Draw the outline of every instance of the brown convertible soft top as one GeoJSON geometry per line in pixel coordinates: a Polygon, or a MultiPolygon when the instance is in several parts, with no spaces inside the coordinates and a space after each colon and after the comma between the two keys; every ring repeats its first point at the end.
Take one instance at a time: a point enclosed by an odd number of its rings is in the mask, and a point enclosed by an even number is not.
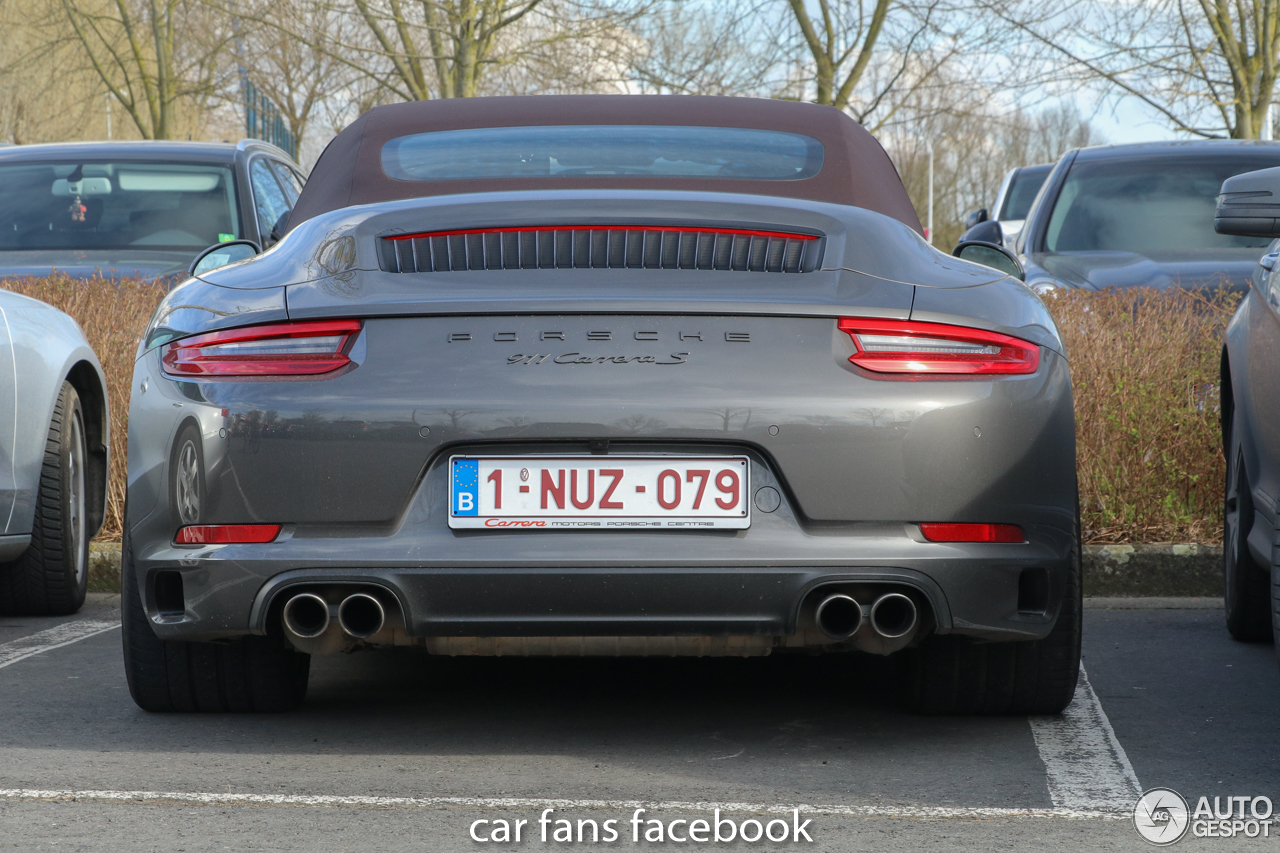
{"type": "Polygon", "coordinates": [[[346,206],[426,196],[495,191],[565,189],[672,189],[779,196],[855,206],[888,215],[920,231],[920,222],[894,166],[874,136],[842,112],[831,107],[777,100],[698,96],[628,95],[560,95],[472,98],[409,102],[377,107],[364,114],[334,138],[318,160],[290,218],[290,227],[317,215],[346,206]],[[718,178],[662,178],[645,176],[543,177],[437,181],[401,181],[388,177],[381,168],[382,145],[395,138],[421,132],[493,127],[579,125],[636,125],[640,124],[746,128],[796,132],[819,139],[825,150],[822,168],[812,179],[773,181],[718,178]]]}

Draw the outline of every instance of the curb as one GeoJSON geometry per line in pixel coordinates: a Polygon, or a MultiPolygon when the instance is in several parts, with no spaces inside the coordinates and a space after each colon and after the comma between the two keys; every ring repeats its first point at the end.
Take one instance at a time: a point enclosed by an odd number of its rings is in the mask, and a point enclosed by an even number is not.
{"type": "MultiPolygon", "coordinates": [[[[1083,587],[1086,597],[1221,597],[1223,593],[1221,545],[1173,544],[1121,545],[1085,546],[1083,558],[1083,587]]],[[[120,592],[120,544],[92,542],[90,549],[89,592],[120,592]]]]}
{"type": "Polygon", "coordinates": [[[120,593],[121,544],[117,542],[100,542],[94,541],[90,543],[88,593],[120,593]]]}
{"type": "Polygon", "coordinates": [[[1100,597],[1130,596],[1135,597],[1223,597],[1222,545],[1155,544],[1150,545],[1119,545],[1085,546],[1083,558],[1083,588],[1085,596],[1100,597]]]}

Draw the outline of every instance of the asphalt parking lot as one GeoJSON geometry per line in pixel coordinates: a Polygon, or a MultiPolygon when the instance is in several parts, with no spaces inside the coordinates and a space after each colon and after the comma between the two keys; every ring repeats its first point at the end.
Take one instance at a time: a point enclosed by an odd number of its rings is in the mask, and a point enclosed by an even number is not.
{"type": "MultiPolygon", "coordinates": [[[[1269,646],[1235,644],[1224,631],[1221,611],[1193,601],[1162,609],[1087,609],[1084,662],[1089,683],[1063,718],[938,719],[907,716],[893,703],[894,673],[882,660],[781,657],[748,660],[581,660],[435,659],[403,650],[314,659],[310,696],[301,712],[280,716],[158,716],[137,710],[124,685],[115,597],[96,596],[79,615],[69,619],[2,618],[0,630],[0,849],[114,851],[294,850],[335,851],[620,848],[684,849],[707,846],[673,840],[632,842],[631,818],[692,821],[701,818],[782,820],[793,826],[786,842],[707,843],[723,849],[901,850],[1018,849],[1064,843],[1071,849],[1146,849],[1125,816],[1139,788],[1173,787],[1194,805],[1200,796],[1280,796],[1280,674],[1269,646]],[[614,843],[576,843],[540,840],[538,818],[550,806],[549,820],[616,822],[614,843]],[[468,834],[477,819],[482,836],[503,821],[527,820],[520,843],[476,842],[468,834]],[[796,806],[814,842],[793,839],[796,806]]],[[[1178,847],[1276,850],[1279,831],[1271,839],[1184,839],[1178,847]]]]}

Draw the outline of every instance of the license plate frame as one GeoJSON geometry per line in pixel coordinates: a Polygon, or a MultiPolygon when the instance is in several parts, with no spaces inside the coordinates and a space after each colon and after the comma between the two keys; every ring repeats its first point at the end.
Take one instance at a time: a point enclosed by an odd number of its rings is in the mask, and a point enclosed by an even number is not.
{"type": "Polygon", "coordinates": [[[452,455],[448,461],[448,526],[453,529],[545,530],[744,530],[752,525],[751,459],[744,454],[681,455],[639,454],[452,455]],[[606,504],[621,503],[618,509],[606,504]]]}

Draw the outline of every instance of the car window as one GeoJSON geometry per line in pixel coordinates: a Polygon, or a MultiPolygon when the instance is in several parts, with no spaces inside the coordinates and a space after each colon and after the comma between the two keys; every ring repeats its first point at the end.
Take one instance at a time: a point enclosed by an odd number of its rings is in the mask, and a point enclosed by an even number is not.
{"type": "Polygon", "coordinates": [[[1007,193],[1002,210],[998,215],[998,220],[1025,220],[1032,203],[1052,168],[1050,165],[1042,167],[1029,167],[1020,169],[1013,179],[1007,193]]]}
{"type": "Polygon", "coordinates": [[[301,191],[302,185],[300,180],[294,172],[286,165],[278,161],[272,160],[270,165],[286,195],[290,210],[294,206],[301,191]]]}
{"type": "Polygon", "coordinates": [[[109,162],[65,161],[0,165],[0,250],[157,248],[162,249],[200,249],[217,242],[238,239],[241,235],[234,180],[230,167],[177,162],[109,162]]]}
{"type": "Polygon", "coordinates": [[[252,161],[250,168],[250,177],[253,188],[255,205],[258,219],[260,236],[265,241],[279,217],[292,208],[279,182],[275,178],[266,158],[260,157],[252,161]]]}
{"type": "Polygon", "coordinates": [[[812,137],[788,132],[742,128],[642,125],[599,125],[591,126],[535,126],[439,131],[396,137],[385,144],[380,155],[384,174],[396,180],[421,181],[509,178],[595,178],[608,176],[797,180],[813,177],[822,167],[824,152],[822,144],[812,137]]]}
{"type": "Polygon", "coordinates": [[[1050,252],[1097,251],[1122,251],[1142,253],[1267,246],[1269,238],[1220,235],[1214,232],[1216,202],[1223,180],[1236,174],[1280,165],[1280,154],[1263,157],[1218,156],[1133,158],[1074,163],[1052,209],[1044,244],[1050,252]]]}

